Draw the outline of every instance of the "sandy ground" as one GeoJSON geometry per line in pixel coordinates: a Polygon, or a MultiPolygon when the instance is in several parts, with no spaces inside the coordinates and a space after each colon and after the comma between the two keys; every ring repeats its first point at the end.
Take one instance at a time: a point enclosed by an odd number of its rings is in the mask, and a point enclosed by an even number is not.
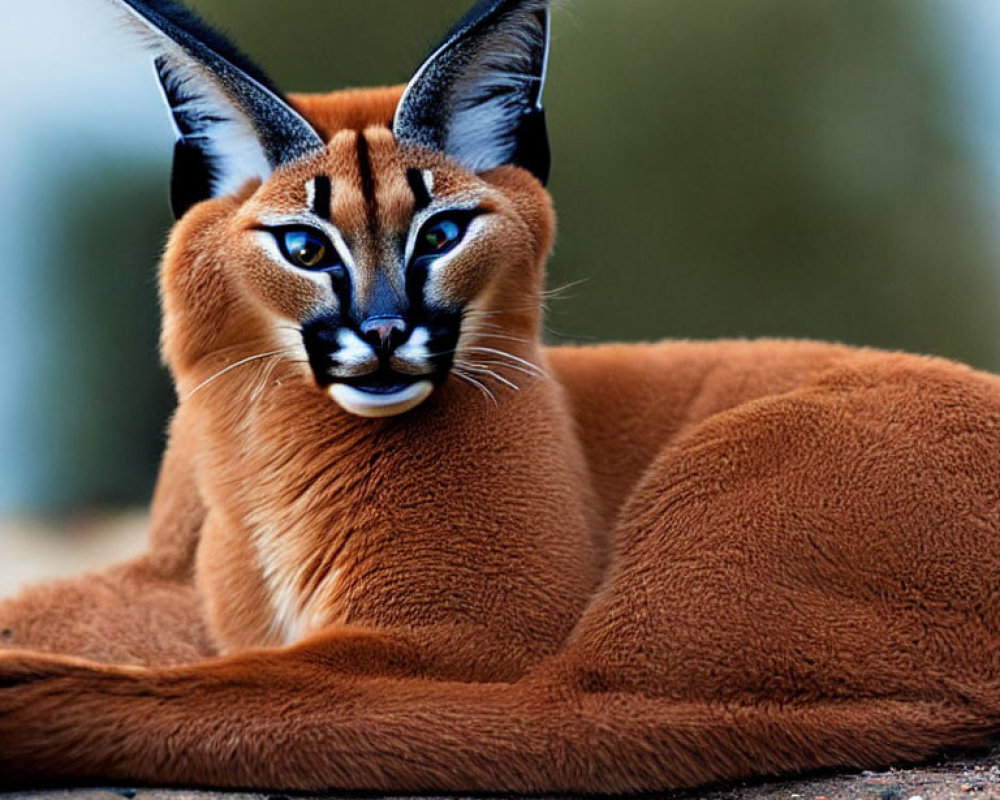
{"type": "MultiPolygon", "coordinates": [[[[735,786],[658,796],[680,800],[1000,800],[1000,746],[990,752],[969,754],[914,769],[831,776],[735,786]]],[[[0,596],[10,595],[20,586],[35,581],[76,574],[141,552],[145,529],[145,516],[137,512],[108,518],[90,517],[61,523],[58,532],[48,525],[27,521],[0,521],[0,596]]],[[[175,792],[127,788],[0,794],[0,800],[114,800],[124,798],[144,800],[287,800],[283,794],[175,792]]]]}
{"type": "Polygon", "coordinates": [[[44,580],[75,575],[127,558],[142,551],[146,531],[147,517],[142,511],[111,515],[94,514],[47,524],[36,520],[0,520],[0,597],[10,596],[21,586],[44,580]]]}

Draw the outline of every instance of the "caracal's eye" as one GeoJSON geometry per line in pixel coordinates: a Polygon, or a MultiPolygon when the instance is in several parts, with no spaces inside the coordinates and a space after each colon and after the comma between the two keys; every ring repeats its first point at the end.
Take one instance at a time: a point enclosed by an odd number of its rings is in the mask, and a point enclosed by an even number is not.
{"type": "Polygon", "coordinates": [[[430,226],[424,233],[424,244],[429,250],[441,252],[453,246],[461,236],[461,228],[454,220],[444,219],[430,226]]]}
{"type": "Polygon", "coordinates": [[[324,235],[314,230],[303,228],[292,228],[275,231],[274,234],[284,257],[295,266],[303,269],[317,271],[322,270],[342,272],[343,266],[337,251],[324,235]]]}
{"type": "Polygon", "coordinates": [[[418,237],[416,248],[416,256],[432,256],[441,255],[450,251],[458,244],[464,235],[469,220],[453,216],[441,215],[430,220],[422,229],[418,237]]]}

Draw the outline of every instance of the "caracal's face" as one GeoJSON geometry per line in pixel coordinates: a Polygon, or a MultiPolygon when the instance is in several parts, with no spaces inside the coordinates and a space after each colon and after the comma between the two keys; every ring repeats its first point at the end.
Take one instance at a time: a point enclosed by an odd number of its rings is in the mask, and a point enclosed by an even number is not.
{"type": "Polygon", "coordinates": [[[389,129],[372,127],[363,132],[343,131],[334,136],[323,153],[277,171],[240,209],[232,220],[231,243],[239,256],[225,263],[249,294],[258,299],[273,323],[275,337],[294,353],[304,349],[313,378],[344,410],[364,416],[387,416],[405,412],[424,401],[453,369],[462,336],[490,326],[482,302],[493,280],[531,236],[510,198],[499,188],[432,153],[398,146],[389,129]]]}
{"type": "Polygon", "coordinates": [[[312,380],[346,410],[365,417],[400,414],[423,402],[451,373],[488,390],[474,375],[517,388],[482,359],[476,365],[461,357],[473,351],[532,372],[536,365],[492,346],[463,345],[463,339],[489,335],[532,346],[538,323],[510,320],[511,314],[538,312],[541,264],[552,238],[551,208],[543,186],[549,174],[550,154],[542,100],[549,42],[550,16],[548,0],[480,0],[450,30],[405,86],[286,99],[262,72],[225,39],[171,0],[116,0],[125,18],[138,28],[154,55],[154,67],[177,135],[171,190],[171,203],[180,223],[173,240],[181,256],[165,261],[165,354],[175,371],[184,363],[184,337],[224,342],[220,354],[238,338],[273,343],[279,349],[238,360],[223,369],[278,355],[306,364],[312,380]],[[191,217],[188,212],[201,202],[223,198],[214,219],[207,208],[191,217]],[[195,277],[175,274],[188,259],[206,268],[195,277]]]}

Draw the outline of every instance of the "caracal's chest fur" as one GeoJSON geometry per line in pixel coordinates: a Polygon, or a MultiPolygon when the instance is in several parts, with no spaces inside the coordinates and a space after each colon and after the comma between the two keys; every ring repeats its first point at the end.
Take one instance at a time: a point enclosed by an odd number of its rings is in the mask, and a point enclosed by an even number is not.
{"type": "Polygon", "coordinates": [[[194,397],[182,412],[200,428],[197,470],[208,513],[199,552],[198,580],[208,598],[213,625],[223,649],[291,643],[332,625],[433,626],[458,616],[502,647],[524,648],[533,659],[552,649],[553,627],[566,634],[598,580],[597,537],[602,525],[575,430],[559,387],[547,381],[526,386],[513,401],[497,406],[471,388],[452,387],[406,418],[373,423],[344,414],[293,372],[264,368],[265,387],[244,375],[229,383],[223,378],[194,397]],[[238,411],[243,390],[256,396],[238,411]]]}

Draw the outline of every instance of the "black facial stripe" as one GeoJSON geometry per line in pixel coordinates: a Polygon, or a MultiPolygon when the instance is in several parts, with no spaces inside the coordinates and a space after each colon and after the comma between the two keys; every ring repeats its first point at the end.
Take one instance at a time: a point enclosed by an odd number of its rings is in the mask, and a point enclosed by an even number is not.
{"type": "MultiPolygon", "coordinates": [[[[416,262],[407,266],[406,275],[406,292],[412,316],[419,319],[427,318],[427,311],[424,294],[428,275],[427,265],[418,259],[416,262]]],[[[419,323],[414,321],[414,325],[419,323]]]]}
{"type": "Polygon", "coordinates": [[[406,178],[409,186],[414,196],[415,201],[414,214],[429,207],[433,199],[425,182],[423,172],[419,169],[415,168],[411,168],[406,171],[406,178]]]}
{"type": "MultiPolygon", "coordinates": [[[[349,277],[338,281],[332,273],[330,275],[331,287],[341,309],[350,309],[353,296],[353,288],[352,283],[349,277]]],[[[350,275],[349,270],[346,274],[350,275]]]]}
{"type": "Polygon", "coordinates": [[[364,133],[359,131],[357,138],[357,144],[359,171],[362,193],[366,204],[368,217],[369,229],[374,238],[378,230],[378,219],[379,211],[376,193],[376,184],[370,156],[370,148],[364,133]]]}
{"type": "Polygon", "coordinates": [[[315,215],[324,220],[331,221],[332,209],[332,186],[330,177],[322,175],[315,178],[314,184],[315,192],[313,208],[315,215]]]}

